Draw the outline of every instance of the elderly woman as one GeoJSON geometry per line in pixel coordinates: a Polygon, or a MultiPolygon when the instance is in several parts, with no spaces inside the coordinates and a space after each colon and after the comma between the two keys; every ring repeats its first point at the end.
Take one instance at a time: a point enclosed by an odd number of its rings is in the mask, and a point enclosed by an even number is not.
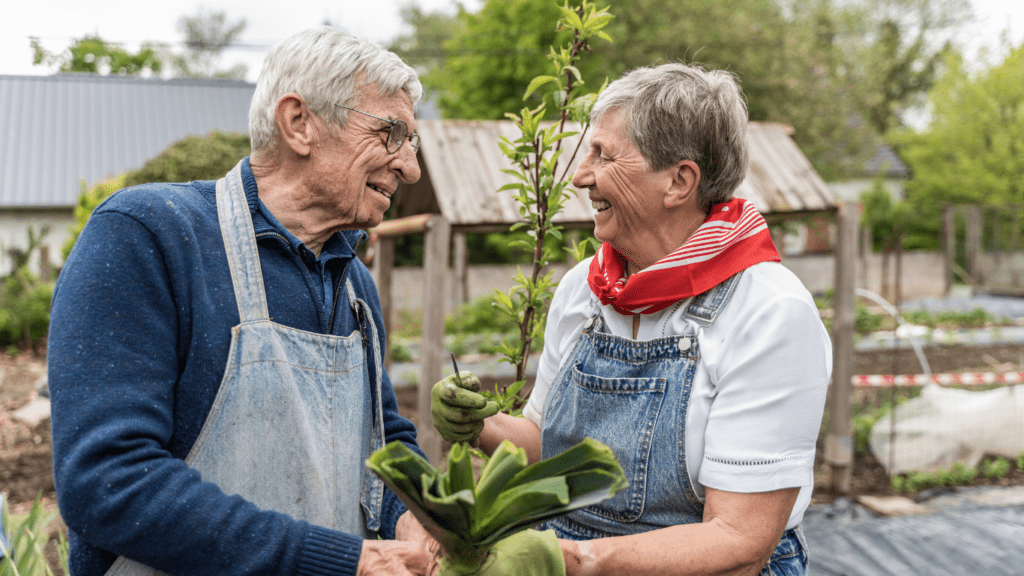
{"type": "MultiPolygon", "coordinates": [[[[506,437],[526,449],[531,460],[554,455],[590,436],[613,448],[631,485],[606,502],[571,513],[546,525],[557,533],[568,574],[805,574],[808,560],[799,523],[811,497],[816,439],[830,377],[831,346],[812,298],[796,276],[782,266],[765,222],[749,202],[732,197],[747,171],[746,107],[732,75],[677,63],[635,70],[608,86],[594,105],[589,150],[572,180],[576,188],[587,189],[595,211],[595,236],[604,242],[596,256],[577,265],[564,276],[552,300],[536,382],[521,419],[494,413],[478,394],[462,389],[454,400],[435,396],[434,423],[450,441],[477,441],[489,453],[506,437]]],[[[463,373],[465,387],[477,382],[463,373]]]]}

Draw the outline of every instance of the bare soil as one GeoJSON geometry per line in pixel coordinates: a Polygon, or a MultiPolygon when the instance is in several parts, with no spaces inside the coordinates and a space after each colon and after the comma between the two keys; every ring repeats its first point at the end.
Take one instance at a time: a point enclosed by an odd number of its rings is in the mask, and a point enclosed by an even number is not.
{"type": "MultiPolygon", "coordinates": [[[[40,495],[51,506],[55,506],[49,419],[34,428],[13,420],[10,414],[37,396],[36,385],[45,370],[45,359],[26,350],[18,356],[0,355],[0,492],[6,493],[13,512],[27,511],[36,495],[40,495]]],[[[924,350],[933,373],[1020,370],[1024,357],[1024,344],[981,347],[959,346],[934,346],[924,350]]],[[[858,374],[916,374],[922,371],[913,351],[903,350],[896,353],[885,351],[857,352],[854,371],[858,374]]],[[[888,478],[879,464],[871,456],[857,457],[853,473],[852,490],[854,494],[877,495],[894,494],[888,478]]],[[[401,412],[417,421],[415,390],[403,389],[398,391],[401,412]]],[[[891,391],[873,389],[856,391],[854,403],[879,405],[891,391]]],[[[976,484],[1024,485],[1024,471],[1014,469],[1009,477],[995,481],[979,479],[976,484]]],[[[815,501],[827,501],[832,497],[819,488],[815,501]]],[[[505,383],[491,380],[485,385],[501,385],[505,383]]]]}

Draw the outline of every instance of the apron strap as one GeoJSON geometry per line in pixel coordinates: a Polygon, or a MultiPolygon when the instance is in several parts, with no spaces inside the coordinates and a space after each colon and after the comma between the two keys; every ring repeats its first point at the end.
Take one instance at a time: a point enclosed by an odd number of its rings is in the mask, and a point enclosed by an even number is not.
{"type": "Polygon", "coordinates": [[[242,182],[240,161],[231,171],[216,183],[216,197],[218,216],[241,323],[263,320],[269,320],[269,315],[261,269],[249,206],[242,182]]]}
{"type": "MultiPolygon", "coordinates": [[[[373,353],[374,382],[373,391],[374,414],[372,422],[372,435],[369,448],[371,454],[384,446],[384,433],[382,399],[383,364],[377,331],[370,307],[364,300],[357,298],[350,279],[346,278],[345,284],[349,302],[358,321],[363,335],[364,347],[370,339],[373,353]]],[[[382,506],[384,483],[376,474],[367,473],[364,477],[364,484],[362,492],[362,504],[366,517],[366,526],[369,531],[379,531],[381,523],[380,511],[382,506]]]]}
{"type": "Polygon", "coordinates": [[[721,310],[729,301],[743,272],[741,271],[707,291],[698,295],[694,296],[683,312],[686,316],[702,327],[706,327],[712,324],[721,310]]]}

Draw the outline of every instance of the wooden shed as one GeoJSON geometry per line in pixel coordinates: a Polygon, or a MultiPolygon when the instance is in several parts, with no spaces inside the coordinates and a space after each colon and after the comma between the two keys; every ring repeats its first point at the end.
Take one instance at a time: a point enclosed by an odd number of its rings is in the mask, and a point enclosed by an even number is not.
{"type": "MultiPolygon", "coordinates": [[[[453,274],[458,278],[465,276],[465,233],[503,231],[523,219],[510,192],[496,192],[504,185],[516,180],[501,170],[512,168],[497,144],[502,136],[514,141],[521,134],[511,121],[420,120],[417,129],[422,141],[419,154],[422,177],[416,184],[402,187],[395,199],[396,216],[370,232],[375,242],[375,261],[385,318],[389,317],[394,238],[406,234],[425,233],[423,330],[418,397],[418,413],[429,414],[430,387],[441,378],[447,357],[443,339],[445,302],[444,275],[453,274]],[[447,268],[454,247],[454,271],[447,268]]],[[[830,189],[792,139],[792,128],[778,123],[751,122],[748,127],[750,163],[747,175],[735,195],[750,200],[769,222],[812,215],[834,215],[839,208],[830,189]]],[[[585,191],[566,202],[556,222],[568,229],[592,228],[594,212],[585,191]]],[[[563,140],[562,164],[569,176],[585,153],[586,133],[563,140]],[[582,135],[585,144],[573,155],[582,135]]],[[[442,442],[429,422],[419,427],[420,445],[435,464],[442,455],[442,442]]]]}

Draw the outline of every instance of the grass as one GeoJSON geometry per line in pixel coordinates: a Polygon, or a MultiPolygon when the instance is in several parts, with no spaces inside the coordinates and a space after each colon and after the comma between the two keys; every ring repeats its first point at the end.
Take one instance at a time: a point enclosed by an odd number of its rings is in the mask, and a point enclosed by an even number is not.
{"type": "MultiPolygon", "coordinates": [[[[5,533],[9,538],[9,547],[0,541],[0,551],[3,557],[0,561],[0,576],[55,576],[46,558],[46,548],[50,538],[49,524],[57,517],[58,511],[46,511],[40,496],[37,496],[29,512],[19,515],[11,514],[4,498],[0,518],[0,526],[6,527],[5,533]]],[[[56,543],[58,559],[64,574],[70,574],[68,566],[68,542],[61,532],[56,543]]]]}

